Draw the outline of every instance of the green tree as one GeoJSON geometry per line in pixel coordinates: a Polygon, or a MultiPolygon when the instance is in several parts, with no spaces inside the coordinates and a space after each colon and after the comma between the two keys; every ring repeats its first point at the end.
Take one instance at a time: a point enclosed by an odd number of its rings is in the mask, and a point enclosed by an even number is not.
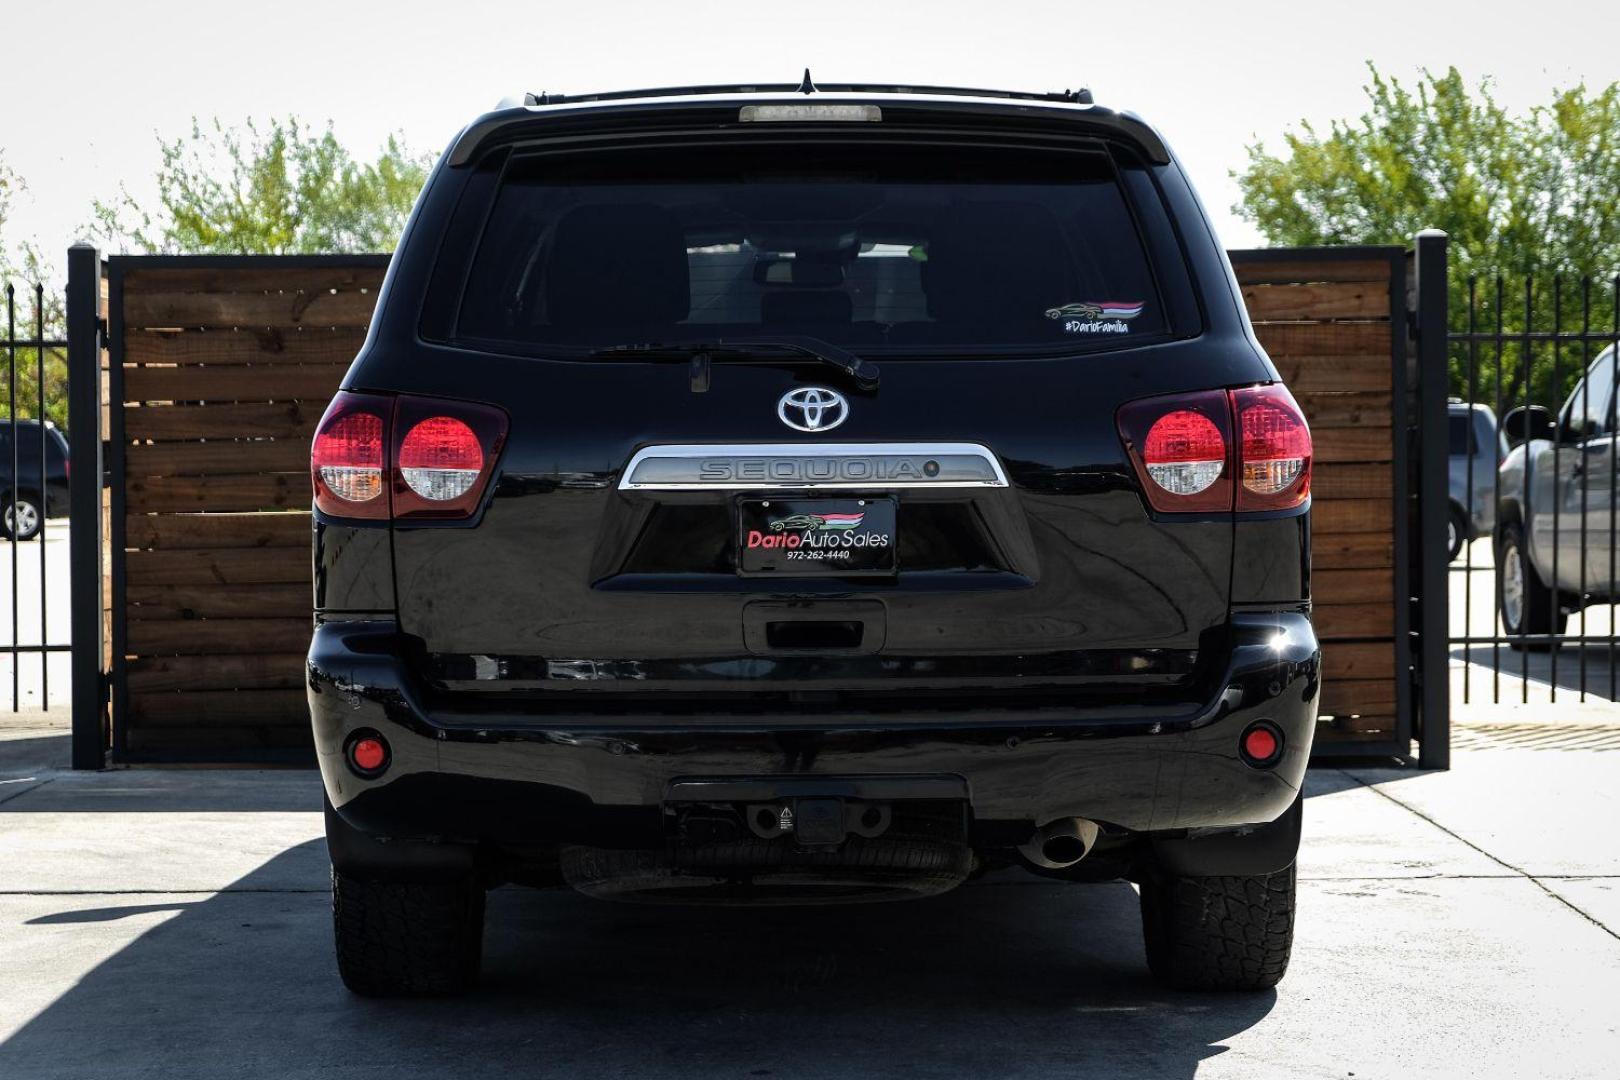
{"type": "Polygon", "coordinates": [[[398,135],[391,136],[374,161],[359,160],[336,137],[330,125],[316,131],[293,117],[260,125],[249,119],[242,128],[228,128],[216,119],[206,127],[194,120],[189,136],[159,142],[162,157],[156,205],[145,204],[123,189],[113,202],[96,201],[94,232],[110,246],[155,253],[285,254],[392,251],[433,159],[406,149],[398,135]]]}
{"type": "MultiPolygon", "coordinates": [[[[1551,102],[1514,115],[1496,101],[1489,80],[1471,88],[1454,67],[1441,76],[1425,71],[1413,89],[1369,66],[1368,111],[1354,121],[1335,120],[1324,133],[1306,121],[1284,136],[1284,153],[1274,154],[1259,142],[1248,148],[1248,167],[1234,173],[1243,197],[1234,209],[1276,245],[1405,244],[1422,228],[1438,227],[1450,234],[1452,325],[1467,329],[1470,278],[1475,278],[1475,325],[1482,330],[1525,327],[1525,282],[1533,282],[1533,330],[1578,327],[1589,285],[1593,324],[1606,328],[1614,317],[1615,275],[1620,272],[1620,82],[1593,93],[1584,85],[1554,92],[1551,102]],[[1497,276],[1503,277],[1502,304],[1496,300],[1497,276]],[[1559,303],[1551,295],[1557,278],[1559,303]]],[[[1591,353],[1574,346],[1561,350],[1559,378],[1536,350],[1534,396],[1555,404],[1591,353]]],[[[1506,386],[1521,386],[1523,356],[1510,351],[1499,367],[1506,386]]],[[[1458,391],[1466,390],[1470,358],[1466,346],[1454,349],[1453,382],[1458,391]]],[[[1498,370],[1493,349],[1476,352],[1479,379],[1490,386],[1498,370]]]]}
{"type": "MultiPolygon", "coordinates": [[[[27,188],[23,180],[0,159],[0,338],[14,333],[17,339],[28,340],[38,338],[60,340],[64,333],[65,313],[60,294],[48,284],[55,278],[34,244],[20,243],[13,247],[6,227],[13,196],[27,188]]],[[[16,417],[23,420],[43,416],[64,427],[67,419],[67,374],[65,353],[62,349],[21,346],[6,350],[0,372],[0,422],[11,418],[9,383],[13,361],[17,380],[16,417]],[[43,375],[43,399],[40,384],[43,375]]]]}

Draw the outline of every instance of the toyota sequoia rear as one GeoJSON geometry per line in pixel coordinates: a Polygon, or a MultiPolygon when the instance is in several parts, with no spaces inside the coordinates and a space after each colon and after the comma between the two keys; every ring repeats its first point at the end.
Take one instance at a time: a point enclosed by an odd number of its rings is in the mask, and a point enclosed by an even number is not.
{"type": "Polygon", "coordinates": [[[477,978],[486,889],[502,883],[560,885],[621,902],[827,903],[929,896],[1011,867],[1070,882],[1127,879],[1139,884],[1149,967],[1173,987],[1252,990],[1275,984],[1289,960],[1302,783],[1314,725],[1321,662],[1309,615],[1310,431],[1252,333],[1231,270],[1179,165],[1152,128],[1086,97],[821,86],[550,97],[479,117],[434,168],[388,273],[369,337],[321,422],[313,445],[315,605],[308,694],[325,788],[339,970],[349,987],[367,994],[453,992],[477,978]]]}

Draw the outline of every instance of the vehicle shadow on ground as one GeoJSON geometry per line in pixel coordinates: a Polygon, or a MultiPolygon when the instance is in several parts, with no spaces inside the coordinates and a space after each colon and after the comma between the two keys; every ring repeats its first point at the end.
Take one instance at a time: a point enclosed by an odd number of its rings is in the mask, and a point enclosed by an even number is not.
{"type": "Polygon", "coordinates": [[[295,846],[212,897],[144,895],[128,906],[62,898],[60,908],[29,919],[22,932],[94,934],[123,918],[173,910],[173,915],[113,954],[0,1046],[0,1075],[14,1077],[262,1074],[280,1077],[365,1075],[762,1076],[1035,1076],[1090,1069],[1107,1076],[1192,1077],[1200,1062],[1224,1051],[1223,1041],[1257,1023],[1274,1005],[1274,993],[1228,996],[1173,993],[1150,981],[1143,960],[1135,892],[1125,884],[1067,885],[1030,878],[972,885],[938,899],[876,906],[758,909],[647,907],[601,903],[563,891],[497,890],[490,898],[484,983],[466,999],[372,1002],[348,996],[335,978],[324,882],[311,875],[308,892],[287,891],[287,861],[318,866],[320,840],[295,846]]]}

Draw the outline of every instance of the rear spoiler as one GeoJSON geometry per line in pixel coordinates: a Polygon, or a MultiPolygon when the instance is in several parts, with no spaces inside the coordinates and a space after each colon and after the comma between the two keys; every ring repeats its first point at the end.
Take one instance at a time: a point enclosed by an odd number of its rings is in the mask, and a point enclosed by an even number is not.
{"type": "Polygon", "coordinates": [[[523,104],[488,112],[464,128],[451,148],[446,162],[451,168],[467,166],[487,144],[531,129],[535,135],[590,127],[599,130],[633,118],[678,123],[683,113],[709,126],[729,112],[735,121],[742,107],[752,105],[862,104],[879,106],[887,117],[943,124],[952,117],[993,118],[997,126],[1012,130],[1029,127],[1116,139],[1134,147],[1155,165],[1168,164],[1171,159],[1165,143],[1154,129],[1136,115],[1082,102],[1081,92],[1041,95],[939,88],[822,87],[809,95],[784,87],[695,87],[664,91],[633,91],[587,95],[525,95],[523,104]]]}

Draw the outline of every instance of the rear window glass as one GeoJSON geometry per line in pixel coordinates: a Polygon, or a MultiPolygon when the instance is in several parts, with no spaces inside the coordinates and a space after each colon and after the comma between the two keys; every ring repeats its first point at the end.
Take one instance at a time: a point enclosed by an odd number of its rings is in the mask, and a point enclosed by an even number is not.
{"type": "Polygon", "coordinates": [[[1123,344],[1166,331],[1166,322],[1144,248],[1112,162],[1105,154],[838,145],[757,145],[678,152],[622,151],[579,157],[540,155],[514,158],[504,172],[487,215],[456,217],[483,226],[456,298],[438,276],[430,306],[449,304],[455,314],[433,319],[451,339],[525,346],[606,347],[621,344],[803,335],[857,349],[962,351],[1089,348],[1123,344]]]}
{"type": "Polygon", "coordinates": [[[1449,418],[1449,453],[1453,456],[1464,456],[1472,452],[1469,423],[1467,415],[1453,414],[1449,418]]]}

